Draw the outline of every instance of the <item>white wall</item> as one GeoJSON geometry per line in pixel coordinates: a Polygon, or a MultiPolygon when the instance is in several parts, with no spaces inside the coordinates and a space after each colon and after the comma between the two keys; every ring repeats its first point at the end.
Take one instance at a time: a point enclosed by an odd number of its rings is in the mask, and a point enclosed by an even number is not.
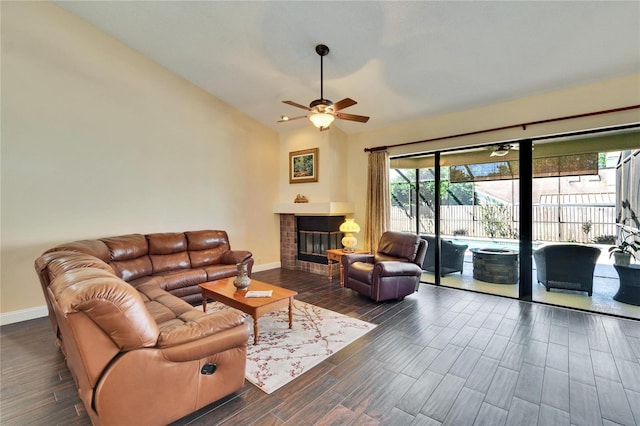
{"type": "Polygon", "coordinates": [[[0,314],[45,305],[33,266],[34,260],[46,249],[62,242],[130,233],[168,232],[202,229],[223,229],[229,233],[232,248],[252,250],[258,266],[279,263],[279,240],[278,217],[271,211],[279,195],[279,135],[53,4],[44,2],[2,2],[2,73],[1,186],[2,194],[0,314]]]}
{"type": "Polygon", "coordinates": [[[347,160],[348,136],[335,125],[328,131],[320,131],[309,123],[307,127],[282,132],[280,136],[281,145],[280,158],[280,203],[292,203],[298,194],[305,195],[310,203],[329,202],[344,202],[348,201],[347,187],[348,171],[349,164],[347,160]],[[318,182],[299,183],[289,184],[289,152],[314,148],[319,148],[318,182]]]}

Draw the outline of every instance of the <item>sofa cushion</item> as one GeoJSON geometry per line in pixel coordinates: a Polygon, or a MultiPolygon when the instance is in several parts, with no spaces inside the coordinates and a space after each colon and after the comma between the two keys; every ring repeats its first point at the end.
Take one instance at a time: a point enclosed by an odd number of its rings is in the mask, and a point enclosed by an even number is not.
{"type": "Polygon", "coordinates": [[[122,236],[105,238],[101,239],[109,249],[111,261],[111,265],[119,277],[126,281],[130,281],[143,276],[150,275],[153,271],[152,263],[148,255],[148,244],[145,236],[138,234],[131,234],[122,236]]]}
{"type": "Polygon", "coordinates": [[[118,276],[125,281],[130,281],[151,274],[153,269],[150,257],[145,255],[137,259],[112,262],[111,265],[118,276]]]}
{"type": "Polygon", "coordinates": [[[181,299],[174,296],[162,289],[154,282],[147,282],[136,287],[150,314],[158,324],[175,319],[176,317],[194,309],[191,305],[181,299]]]}
{"type": "Polygon", "coordinates": [[[193,269],[189,270],[181,270],[167,271],[156,274],[153,277],[157,278],[161,288],[167,291],[172,291],[180,288],[193,286],[207,281],[207,274],[204,269],[193,269]]]}
{"type": "Polygon", "coordinates": [[[184,233],[157,233],[147,235],[147,239],[149,244],[149,253],[153,268],[153,274],[172,270],[190,268],[190,262],[187,250],[187,242],[184,233]]]}
{"type": "Polygon", "coordinates": [[[225,278],[234,277],[237,275],[237,269],[236,264],[218,264],[204,267],[203,269],[206,273],[207,281],[213,281],[225,278]]]}
{"type": "Polygon", "coordinates": [[[148,244],[145,236],[138,234],[133,234],[129,235],[126,235],[114,237],[102,238],[101,241],[104,242],[109,249],[111,261],[119,261],[135,259],[148,254],[148,244]]]}
{"type": "Polygon", "coordinates": [[[399,262],[409,262],[408,258],[403,257],[391,256],[387,254],[380,252],[378,252],[374,255],[375,263],[382,262],[394,261],[399,262]]]}
{"type": "Polygon", "coordinates": [[[188,250],[192,251],[197,250],[203,250],[221,247],[221,246],[225,248],[225,250],[229,250],[230,246],[227,234],[225,231],[217,230],[203,230],[201,231],[189,231],[185,232],[188,243],[188,250]]]}
{"type": "Polygon", "coordinates": [[[173,320],[159,324],[160,331],[157,344],[158,347],[163,348],[174,346],[182,343],[201,339],[203,336],[212,335],[245,324],[245,316],[243,313],[231,308],[226,309],[210,314],[206,314],[192,308],[191,310],[180,315],[173,320]]]}
{"type": "Polygon", "coordinates": [[[189,256],[192,267],[201,267],[220,263],[226,250],[222,247],[217,248],[205,250],[195,251],[190,251],[189,256]]]}
{"type": "Polygon", "coordinates": [[[191,266],[188,253],[186,251],[172,254],[154,255],[149,255],[152,265],[154,274],[182,269],[187,269],[191,266]]]}
{"type": "Polygon", "coordinates": [[[109,263],[111,259],[109,248],[100,240],[82,240],[60,245],[46,252],[61,251],[73,251],[88,254],[94,256],[107,263],[109,263]]]}
{"type": "Polygon", "coordinates": [[[84,253],[64,251],[55,251],[42,256],[43,258],[48,259],[46,267],[48,271],[50,280],[52,281],[59,275],[70,270],[80,268],[97,268],[114,274],[113,268],[95,257],[84,253]]]}
{"type": "Polygon", "coordinates": [[[225,231],[213,230],[207,230],[203,231],[190,231],[185,233],[188,243],[188,247],[191,264],[193,268],[214,264],[221,263],[223,256],[230,248],[227,234],[225,231]]]}
{"type": "Polygon", "coordinates": [[[187,241],[184,233],[157,233],[153,234],[148,234],[146,237],[148,241],[149,251],[149,255],[164,255],[187,251],[187,241]]]}
{"type": "Polygon", "coordinates": [[[379,255],[385,255],[391,258],[403,258],[412,261],[415,259],[420,241],[419,237],[417,235],[408,233],[387,231],[381,237],[377,251],[379,255]]]}
{"type": "Polygon", "coordinates": [[[146,307],[158,325],[159,329],[158,347],[167,347],[196,339],[202,336],[210,335],[243,324],[245,315],[240,312],[230,308],[213,314],[208,314],[196,309],[191,305],[159,288],[153,282],[140,285],[137,289],[140,293],[146,307]]]}

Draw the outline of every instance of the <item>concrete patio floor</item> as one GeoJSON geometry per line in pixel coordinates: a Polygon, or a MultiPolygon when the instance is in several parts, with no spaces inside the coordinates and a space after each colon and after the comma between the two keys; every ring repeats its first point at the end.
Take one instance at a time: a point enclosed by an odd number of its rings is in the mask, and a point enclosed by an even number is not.
{"type": "MultiPolygon", "coordinates": [[[[590,298],[586,292],[555,289],[547,292],[545,287],[536,280],[535,261],[532,279],[533,301],[599,313],[611,314],[640,320],[640,306],[632,305],[615,301],[613,297],[619,289],[619,278],[605,248],[602,252],[595,269],[594,276],[593,294],[590,298]]],[[[463,273],[454,273],[442,277],[441,284],[447,287],[458,288],[514,298],[518,298],[518,284],[494,284],[473,279],[472,253],[466,252],[463,273]]],[[[421,282],[434,283],[436,278],[433,273],[423,271],[421,282]]]]}

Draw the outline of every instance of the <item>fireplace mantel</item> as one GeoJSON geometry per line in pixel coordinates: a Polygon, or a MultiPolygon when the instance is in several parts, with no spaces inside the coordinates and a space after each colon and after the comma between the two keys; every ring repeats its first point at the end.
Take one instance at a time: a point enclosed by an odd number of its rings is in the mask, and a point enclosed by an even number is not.
{"type": "Polygon", "coordinates": [[[343,202],[322,202],[320,203],[283,203],[275,204],[273,209],[274,213],[281,214],[308,215],[325,215],[325,216],[353,214],[354,210],[353,203],[343,202]]]}

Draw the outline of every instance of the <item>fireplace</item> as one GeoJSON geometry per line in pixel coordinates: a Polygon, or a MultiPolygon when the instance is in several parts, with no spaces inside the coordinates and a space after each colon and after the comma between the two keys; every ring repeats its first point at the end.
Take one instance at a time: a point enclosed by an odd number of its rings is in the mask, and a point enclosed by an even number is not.
{"type": "MultiPolygon", "coordinates": [[[[328,273],[326,249],[341,248],[341,241],[342,235],[339,231],[340,224],[344,222],[344,215],[332,215],[326,214],[322,215],[306,216],[284,213],[280,213],[280,253],[281,267],[285,269],[305,271],[324,275],[328,273]],[[303,242],[301,251],[299,248],[299,242],[303,242]]],[[[338,272],[338,268],[333,268],[333,272],[338,272]]]]}
{"type": "Polygon", "coordinates": [[[297,260],[327,265],[326,249],[336,249],[341,247],[341,242],[342,234],[339,230],[340,225],[344,222],[344,216],[296,216],[297,242],[297,260]]]}

